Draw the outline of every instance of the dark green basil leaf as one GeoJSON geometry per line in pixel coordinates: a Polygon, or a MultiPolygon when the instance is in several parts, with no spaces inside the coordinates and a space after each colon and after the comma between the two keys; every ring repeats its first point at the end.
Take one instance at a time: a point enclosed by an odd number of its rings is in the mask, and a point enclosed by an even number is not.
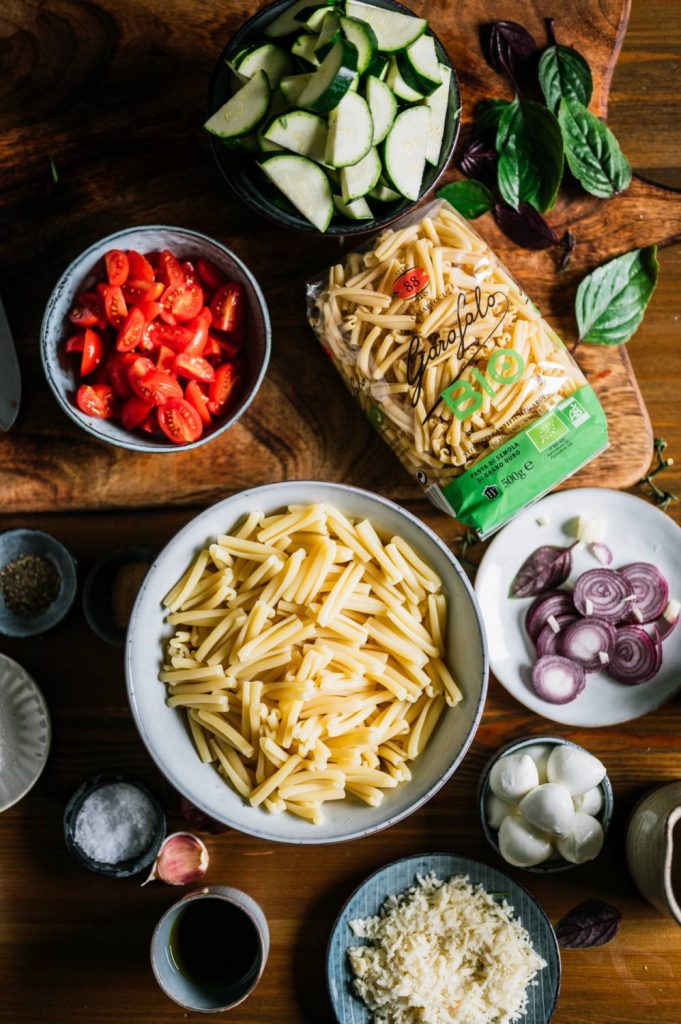
{"type": "Polygon", "coordinates": [[[574,99],[588,107],[591,98],[593,86],[591,71],[589,65],[580,53],[572,48],[560,45],[554,45],[546,49],[539,62],[539,80],[548,108],[557,115],[561,99],[574,99]]]}
{"type": "Polygon", "coordinates": [[[475,136],[492,144],[495,142],[501,117],[505,110],[511,105],[510,101],[499,99],[482,99],[475,107],[475,136]]]}
{"type": "Polygon", "coordinates": [[[541,104],[516,98],[501,114],[495,143],[498,155],[498,187],[506,203],[516,209],[523,203],[528,203],[540,212],[546,212],[554,205],[563,170],[563,143],[559,125],[554,115],[541,104]]]}
{"type": "Polygon", "coordinates": [[[438,191],[438,197],[446,200],[461,214],[468,219],[474,219],[489,211],[494,206],[495,200],[493,195],[484,183],[472,179],[451,182],[438,191]]]}
{"type": "Polygon", "coordinates": [[[659,267],[656,255],[657,249],[655,245],[642,249],[634,250],[603,264],[582,280],[578,288],[575,303],[575,308],[580,340],[596,344],[615,345],[627,342],[640,325],[647,305],[654,291],[657,282],[659,267]]]}
{"type": "Polygon", "coordinates": [[[598,197],[607,198],[626,189],[631,181],[631,167],[612,132],[579,101],[563,98],[559,105],[558,119],[562,133],[568,165],[572,173],[586,191],[598,197]]]}

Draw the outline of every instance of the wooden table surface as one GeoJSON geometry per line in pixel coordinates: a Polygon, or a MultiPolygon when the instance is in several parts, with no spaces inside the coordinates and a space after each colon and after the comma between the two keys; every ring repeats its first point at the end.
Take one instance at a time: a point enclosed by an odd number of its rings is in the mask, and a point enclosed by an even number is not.
{"type": "MultiPolygon", "coordinates": [[[[207,839],[212,858],[207,883],[226,883],[245,889],[261,903],[270,924],[272,944],[267,970],[255,994],[228,1018],[236,1024],[327,1024],[331,1019],[324,984],[324,950],[330,926],[344,898],[370,871],[399,856],[429,850],[449,851],[501,865],[485,844],[477,816],[475,785],[484,762],[499,745],[513,738],[548,731],[583,743],[606,762],[614,787],[617,813],[603,853],[593,864],[549,878],[513,872],[538,898],[553,921],[585,896],[602,896],[623,910],[623,927],[615,942],[600,950],[563,952],[563,986],[554,1024],[677,1024],[681,1019],[681,930],[642,901],[628,876],[623,857],[624,824],[634,801],[649,787],[681,776],[681,703],[678,698],[653,715],[619,727],[590,731],[558,727],[527,712],[492,680],[483,722],[461,769],[430,803],[394,828],[361,841],[320,850],[271,845],[233,832],[207,839]]],[[[136,733],[126,703],[121,655],[92,636],[77,605],[59,629],[38,639],[0,642],[0,650],[19,660],[38,681],[49,703],[54,741],[45,774],[27,799],[0,817],[0,1020],[9,1024],[151,1024],[202,1018],[182,1012],[157,989],[147,959],[152,926],[179,893],[159,883],[140,889],[136,880],[110,880],[84,874],[68,856],[62,842],[61,818],[66,800],[81,780],[100,771],[125,769],[149,783],[172,809],[176,799],[155,770],[136,733]]],[[[107,60],[132,13],[146,17],[150,39],[166,40],[168,28],[139,1],[5,0],[0,8],[0,103],[18,123],[35,121],[44,162],[1,178],[0,211],[0,285],[8,278],[25,289],[30,264],[17,269],[13,258],[15,242],[26,252],[26,223],[34,226],[34,259],[62,263],[50,237],[65,233],[70,210],[50,206],[41,176],[49,175],[48,156],[67,161],[72,154],[51,149],[80,116],[84,138],[98,137],[98,110],[49,74],[54,54],[66,54],[83,91],[98,80],[99,67],[83,67],[84,39],[95,39],[102,62],[107,60]]],[[[640,175],[675,188],[681,187],[681,27],[677,4],[662,0],[636,0],[611,92],[610,121],[640,175]]],[[[662,479],[681,496],[681,349],[678,338],[681,250],[677,245],[661,252],[661,280],[643,325],[629,349],[656,435],[665,437],[678,463],[662,479]]],[[[0,517],[0,528],[26,524],[50,530],[74,552],[82,574],[107,548],[129,541],[162,545],[194,514],[190,508],[175,510],[0,517]]],[[[115,177],[81,178],[83,194],[100,196],[102,215],[89,226],[103,234],[133,186],[127,161],[110,152],[115,177]]],[[[459,529],[407,486],[405,503],[451,542],[459,529]]],[[[127,53],[127,65],[140,91],[157,87],[144,77],[143,51],[127,53]]],[[[174,114],[181,104],[170,88],[167,99],[168,161],[173,162],[174,114]]],[[[156,194],[159,220],[166,215],[162,165],[148,185],[156,194]]],[[[167,0],[177,19],[191,6],[195,21],[207,4],[167,0]]],[[[196,196],[213,171],[197,153],[196,196]]],[[[346,403],[348,431],[363,430],[361,417],[346,403]]],[[[489,15],[513,17],[513,4],[489,4],[489,15]]],[[[135,95],[128,90],[123,96],[134,118],[135,95]]],[[[213,50],[221,47],[224,33],[215,32],[213,50]]],[[[179,55],[191,61],[190,39],[179,55]]],[[[144,135],[137,134],[135,147],[144,147],[144,135]]]]}

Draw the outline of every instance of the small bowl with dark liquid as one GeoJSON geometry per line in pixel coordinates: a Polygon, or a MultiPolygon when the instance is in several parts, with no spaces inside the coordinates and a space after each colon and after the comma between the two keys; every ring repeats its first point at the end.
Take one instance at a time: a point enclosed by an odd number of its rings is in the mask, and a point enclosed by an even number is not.
{"type": "Polygon", "coordinates": [[[247,998],[256,986],[263,972],[269,951],[269,932],[265,916],[256,902],[244,892],[227,886],[211,886],[188,894],[167,910],[156,927],[151,941],[151,961],[156,980],[167,996],[185,1009],[203,1012],[219,1012],[231,1009],[247,998]]]}

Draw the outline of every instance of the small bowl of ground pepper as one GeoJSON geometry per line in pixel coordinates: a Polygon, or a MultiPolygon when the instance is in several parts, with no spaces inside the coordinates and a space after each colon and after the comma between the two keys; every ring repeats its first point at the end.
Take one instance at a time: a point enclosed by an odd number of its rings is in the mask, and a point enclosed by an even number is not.
{"type": "Polygon", "coordinates": [[[40,634],[55,626],[65,617],[73,602],[77,587],[76,565],[72,556],[62,544],[49,534],[42,531],[19,528],[0,533],[0,633],[14,637],[27,637],[40,634]]]}

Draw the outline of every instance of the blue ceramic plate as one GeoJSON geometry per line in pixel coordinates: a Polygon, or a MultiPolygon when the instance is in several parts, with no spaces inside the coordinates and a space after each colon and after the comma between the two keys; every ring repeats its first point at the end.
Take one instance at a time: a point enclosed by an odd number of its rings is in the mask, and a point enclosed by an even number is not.
{"type": "Polygon", "coordinates": [[[501,872],[475,861],[446,854],[426,854],[405,858],[390,864],[370,876],[354,892],[341,911],[332,931],[327,952],[327,982],[333,1008],[339,1024],[371,1024],[372,1014],[352,991],[347,948],[367,942],[354,936],[349,926],[351,920],[376,915],[387,897],[398,894],[415,884],[416,876],[434,872],[440,879],[447,879],[454,875],[467,875],[472,884],[481,884],[487,891],[509,893],[506,900],[515,908],[515,916],[527,931],[536,950],[548,964],[536,977],[537,984],[529,987],[527,1012],[517,1024],[548,1024],[554,1012],[560,987],[560,955],[554,931],[546,915],[536,900],[523,888],[501,872]]]}

